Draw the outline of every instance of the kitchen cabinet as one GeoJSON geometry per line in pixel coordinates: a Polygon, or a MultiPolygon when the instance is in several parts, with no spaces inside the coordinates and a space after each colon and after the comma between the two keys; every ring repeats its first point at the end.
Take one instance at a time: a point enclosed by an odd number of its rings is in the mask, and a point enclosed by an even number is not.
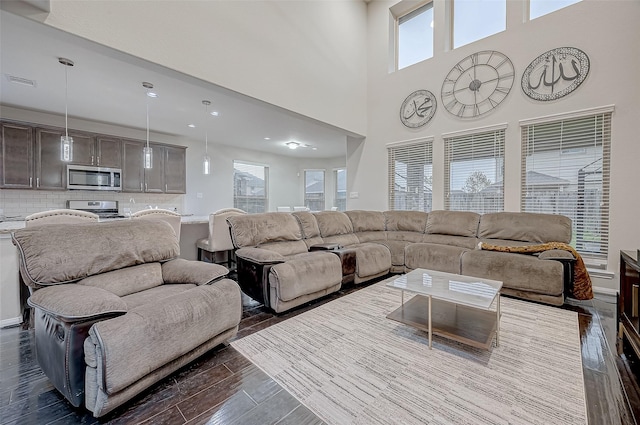
{"type": "Polygon", "coordinates": [[[33,127],[26,125],[4,122],[0,124],[1,137],[0,156],[0,188],[17,188],[28,189],[33,187],[33,127]]]}
{"type": "Polygon", "coordinates": [[[122,142],[122,190],[125,192],[143,192],[144,190],[143,150],[144,144],[138,141],[124,140],[122,142]]]}
{"type": "MultiPolygon", "coordinates": [[[[143,149],[146,143],[132,140],[123,140],[123,192],[130,192],[163,193],[168,186],[165,186],[165,159],[167,156],[167,149],[171,150],[169,157],[175,165],[176,159],[180,155],[175,155],[172,150],[176,148],[150,143],[153,153],[153,165],[151,169],[144,169],[143,164],[143,149]]],[[[180,183],[174,183],[170,178],[172,188],[180,183]]],[[[183,161],[181,167],[186,168],[183,161]]],[[[183,192],[171,192],[174,193],[185,193],[183,192]]]]}
{"type": "Polygon", "coordinates": [[[101,167],[116,168],[121,168],[121,141],[120,139],[103,136],[96,136],[96,143],[97,165],[101,167]]]}
{"type": "Polygon", "coordinates": [[[121,143],[120,139],[99,135],[94,137],[90,136],[81,136],[69,134],[74,138],[73,164],[92,166],[96,166],[112,168],[121,168],[121,143]]]}
{"type": "Polygon", "coordinates": [[[186,193],[186,148],[182,147],[172,147],[166,146],[164,149],[164,167],[165,189],[165,193],[172,193],[181,194],[186,193]]]}

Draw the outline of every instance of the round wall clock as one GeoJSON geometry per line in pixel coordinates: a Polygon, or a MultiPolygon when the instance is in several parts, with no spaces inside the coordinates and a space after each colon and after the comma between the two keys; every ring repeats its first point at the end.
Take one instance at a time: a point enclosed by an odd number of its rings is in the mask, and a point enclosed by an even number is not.
{"type": "Polygon", "coordinates": [[[425,90],[417,90],[409,95],[402,104],[400,110],[400,120],[406,127],[413,128],[417,128],[426,125],[434,116],[437,106],[436,99],[432,92],[425,90]]]}
{"type": "Polygon", "coordinates": [[[590,64],[588,56],[581,50],[571,47],[560,47],[548,51],[539,56],[529,64],[522,77],[521,83],[522,89],[526,95],[532,99],[542,101],[549,101],[561,98],[576,90],[586,78],[589,72],[590,64]]]}
{"type": "Polygon", "coordinates": [[[502,53],[495,51],[480,51],[463,59],[451,69],[443,82],[441,96],[444,107],[452,114],[462,118],[473,118],[490,112],[494,109],[504,100],[511,90],[515,77],[514,67],[510,59],[502,53]]]}

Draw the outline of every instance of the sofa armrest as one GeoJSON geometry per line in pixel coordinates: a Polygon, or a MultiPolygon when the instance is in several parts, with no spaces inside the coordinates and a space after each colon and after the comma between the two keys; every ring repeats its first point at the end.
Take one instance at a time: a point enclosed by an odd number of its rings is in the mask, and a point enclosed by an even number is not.
{"type": "Polygon", "coordinates": [[[221,265],[199,261],[194,261],[182,259],[174,259],[162,264],[162,276],[164,283],[171,284],[192,284],[201,285],[208,284],[227,275],[229,272],[227,268],[221,265]]]}
{"type": "Polygon", "coordinates": [[[554,250],[542,251],[537,257],[541,260],[546,260],[559,261],[563,266],[563,272],[564,292],[565,296],[572,296],[575,276],[574,271],[574,264],[576,259],[571,252],[563,250],[552,249],[554,250]]]}
{"type": "Polygon", "coordinates": [[[264,265],[271,264],[275,264],[284,262],[287,260],[282,255],[276,252],[264,249],[258,248],[244,247],[246,248],[241,248],[236,251],[236,257],[252,262],[252,263],[264,265]]]}
{"type": "Polygon", "coordinates": [[[538,256],[539,259],[547,260],[570,261],[575,261],[575,257],[569,251],[554,249],[551,250],[543,251],[538,256]]]}
{"type": "Polygon", "coordinates": [[[39,309],[66,322],[75,322],[91,320],[101,317],[111,317],[128,312],[127,304],[118,296],[101,288],[75,284],[62,284],[48,287],[35,291],[28,301],[29,305],[39,309]]]}

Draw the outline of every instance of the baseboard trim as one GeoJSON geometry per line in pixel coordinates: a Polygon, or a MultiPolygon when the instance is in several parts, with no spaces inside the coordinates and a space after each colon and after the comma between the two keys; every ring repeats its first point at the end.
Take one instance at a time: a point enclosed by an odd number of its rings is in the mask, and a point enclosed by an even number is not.
{"type": "Polygon", "coordinates": [[[22,318],[23,317],[19,316],[17,317],[1,320],[0,321],[0,328],[2,328],[19,325],[22,323],[22,318]]]}
{"type": "Polygon", "coordinates": [[[601,287],[595,286],[593,286],[593,292],[597,294],[601,294],[613,296],[617,296],[618,294],[618,290],[610,288],[601,287]]]}

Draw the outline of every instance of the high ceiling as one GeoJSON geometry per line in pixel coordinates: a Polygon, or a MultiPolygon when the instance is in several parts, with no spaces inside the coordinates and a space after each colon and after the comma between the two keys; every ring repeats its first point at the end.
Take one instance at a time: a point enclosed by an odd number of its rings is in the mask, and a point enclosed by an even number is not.
{"type": "Polygon", "coordinates": [[[76,65],[68,69],[68,116],[144,130],[146,123],[145,103],[147,98],[142,82],[152,82],[159,98],[149,100],[151,131],[204,141],[206,122],[209,142],[303,158],[331,158],[346,155],[346,135],[354,135],[346,131],[220,87],[142,60],[45,25],[1,10],[0,15],[0,104],[63,115],[65,108],[65,67],[58,62],[59,57],[71,59],[76,65]],[[209,111],[217,111],[220,116],[205,118],[205,109],[201,100],[211,100],[209,111]],[[284,144],[292,139],[308,147],[289,150],[284,144]],[[10,76],[35,82],[35,87],[10,81],[10,76]],[[196,124],[194,129],[187,124],[196,124]]]}

